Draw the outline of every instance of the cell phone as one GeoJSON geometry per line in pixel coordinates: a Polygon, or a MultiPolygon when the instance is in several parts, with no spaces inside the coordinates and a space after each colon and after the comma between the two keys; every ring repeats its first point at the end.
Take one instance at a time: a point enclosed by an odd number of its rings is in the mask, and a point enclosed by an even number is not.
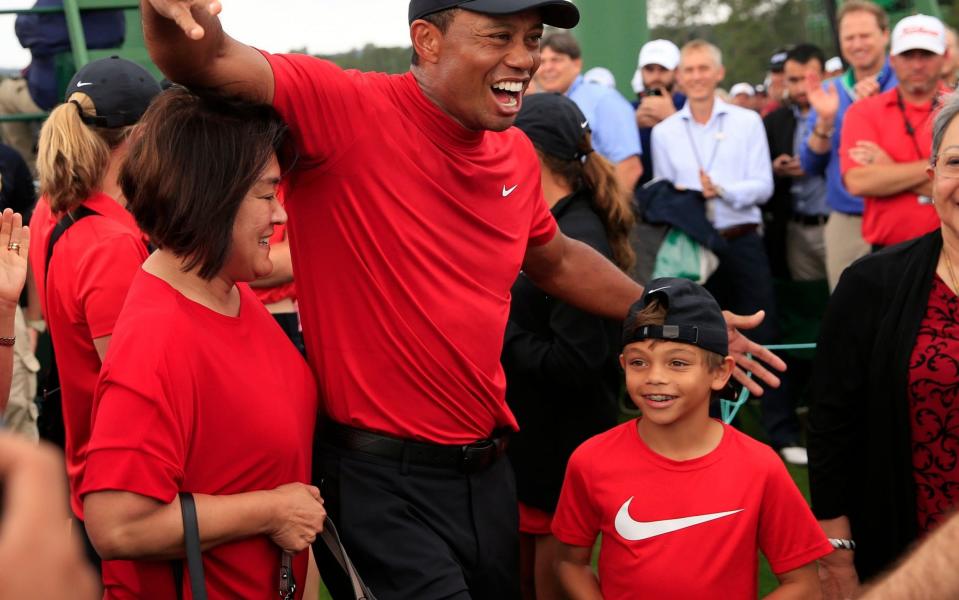
{"type": "Polygon", "coordinates": [[[659,97],[663,96],[663,91],[659,88],[652,88],[654,89],[645,90],[643,93],[643,97],[654,96],[659,97]]]}

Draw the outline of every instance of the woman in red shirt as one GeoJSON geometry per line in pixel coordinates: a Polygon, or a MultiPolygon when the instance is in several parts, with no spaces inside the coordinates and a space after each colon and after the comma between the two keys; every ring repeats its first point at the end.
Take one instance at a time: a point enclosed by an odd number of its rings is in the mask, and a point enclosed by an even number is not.
{"type": "Polygon", "coordinates": [[[307,550],[326,518],[318,488],[309,485],[312,439],[317,406],[316,387],[309,367],[247,284],[272,272],[269,239],[287,215],[276,198],[288,131],[271,107],[170,89],[159,97],[144,117],[120,179],[135,220],[158,248],[136,273],[117,325],[98,383],[92,434],[81,493],[89,536],[103,559],[105,598],[176,598],[172,560],[184,556],[184,537],[178,493],[189,492],[195,497],[209,598],[266,598],[277,593],[283,551],[295,555],[293,566],[296,581],[305,581],[307,550]]]}
{"type": "MultiPolygon", "coordinates": [[[[41,192],[52,217],[34,234],[43,262],[34,264],[34,272],[45,298],[44,308],[58,364],[65,435],[66,464],[72,496],[71,507],[74,515],[82,521],[82,509],[75,494],[83,475],[95,384],[116,320],[134,274],[147,255],[146,243],[127,209],[116,176],[127,152],[131,130],[161,87],[149,73],[134,63],[115,57],[92,62],[75,74],[66,91],[67,101],[53,110],[41,129],[37,162],[41,192]],[[50,238],[59,221],[70,225],[55,244],[52,258],[46,261],[50,238]]],[[[98,562],[94,553],[89,553],[93,562],[98,562]]]]}

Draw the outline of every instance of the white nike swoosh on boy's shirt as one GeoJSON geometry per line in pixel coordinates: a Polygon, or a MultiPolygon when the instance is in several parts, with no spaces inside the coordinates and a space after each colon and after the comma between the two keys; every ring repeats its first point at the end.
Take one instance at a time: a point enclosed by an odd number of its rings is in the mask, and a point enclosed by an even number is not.
{"type": "Polygon", "coordinates": [[[628,541],[637,541],[647,539],[732,515],[744,509],[723,512],[646,522],[636,521],[629,515],[629,507],[633,498],[631,496],[621,507],[615,518],[615,528],[618,534],[628,541]]]}

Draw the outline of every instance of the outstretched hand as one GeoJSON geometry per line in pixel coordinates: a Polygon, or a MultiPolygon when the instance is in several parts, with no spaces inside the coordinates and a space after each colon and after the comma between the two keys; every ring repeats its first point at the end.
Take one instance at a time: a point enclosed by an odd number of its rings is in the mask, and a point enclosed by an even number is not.
{"type": "Polygon", "coordinates": [[[30,234],[29,228],[22,225],[22,216],[7,207],[0,216],[0,302],[13,306],[18,302],[26,279],[30,234]]]}
{"type": "Polygon", "coordinates": [[[158,14],[175,22],[190,39],[201,40],[205,34],[204,29],[197,23],[192,14],[192,9],[207,10],[212,17],[217,15],[222,11],[222,6],[219,0],[149,0],[150,4],[158,14]]]}
{"type": "Polygon", "coordinates": [[[743,335],[740,330],[754,328],[761,324],[765,316],[764,310],[748,316],[737,315],[727,311],[723,311],[727,326],[729,353],[735,359],[737,366],[733,373],[734,377],[755,396],[762,396],[763,390],[758,382],[748,376],[745,371],[751,372],[754,376],[772,387],[777,387],[781,384],[779,378],[756,359],[760,360],[779,372],[786,371],[786,363],[773,353],[761,345],[752,341],[743,335]]]}
{"type": "Polygon", "coordinates": [[[811,71],[808,71],[805,80],[805,88],[809,102],[818,115],[822,118],[830,121],[835,118],[839,108],[839,95],[834,84],[823,87],[821,77],[811,71]]]}

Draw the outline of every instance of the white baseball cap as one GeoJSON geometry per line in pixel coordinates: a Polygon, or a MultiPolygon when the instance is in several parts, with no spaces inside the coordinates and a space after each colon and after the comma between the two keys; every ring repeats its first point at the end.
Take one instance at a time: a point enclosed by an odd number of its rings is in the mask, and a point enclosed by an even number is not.
{"type": "Polygon", "coordinates": [[[616,84],[615,77],[610,70],[604,67],[595,67],[588,70],[584,75],[584,81],[594,83],[610,88],[615,88],[616,84]]]}
{"type": "Polygon", "coordinates": [[[730,97],[734,97],[740,94],[745,94],[750,97],[754,96],[755,92],[753,86],[748,83],[740,82],[732,86],[729,93],[730,97]]]}
{"type": "Polygon", "coordinates": [[[917,49],[929,51],[942,56],[946,50],[947,44],[944,25],[939,19],[926,15],[918,14],[903,18],[895,27],[892,34],[891,55],[898,55],[908,51],[917,49]]]}
{"type": "Polygon", "coordinates": [[[824,69],[826,72],[839,71],[843,69],[842,61],[839,56],[834,56],[827,60],[824,66],[824,69]]]}
{"type": "Polygon", "coordinates": [[[678,65],[680,61],[680,50],[675,44],[668,40],[662,39],[657,39],[648,42],[642,46],[638,59],[638,66],[640,70],[645,66],[652,64],[660,65],[668,70],[674,70],[678,65]]]}

